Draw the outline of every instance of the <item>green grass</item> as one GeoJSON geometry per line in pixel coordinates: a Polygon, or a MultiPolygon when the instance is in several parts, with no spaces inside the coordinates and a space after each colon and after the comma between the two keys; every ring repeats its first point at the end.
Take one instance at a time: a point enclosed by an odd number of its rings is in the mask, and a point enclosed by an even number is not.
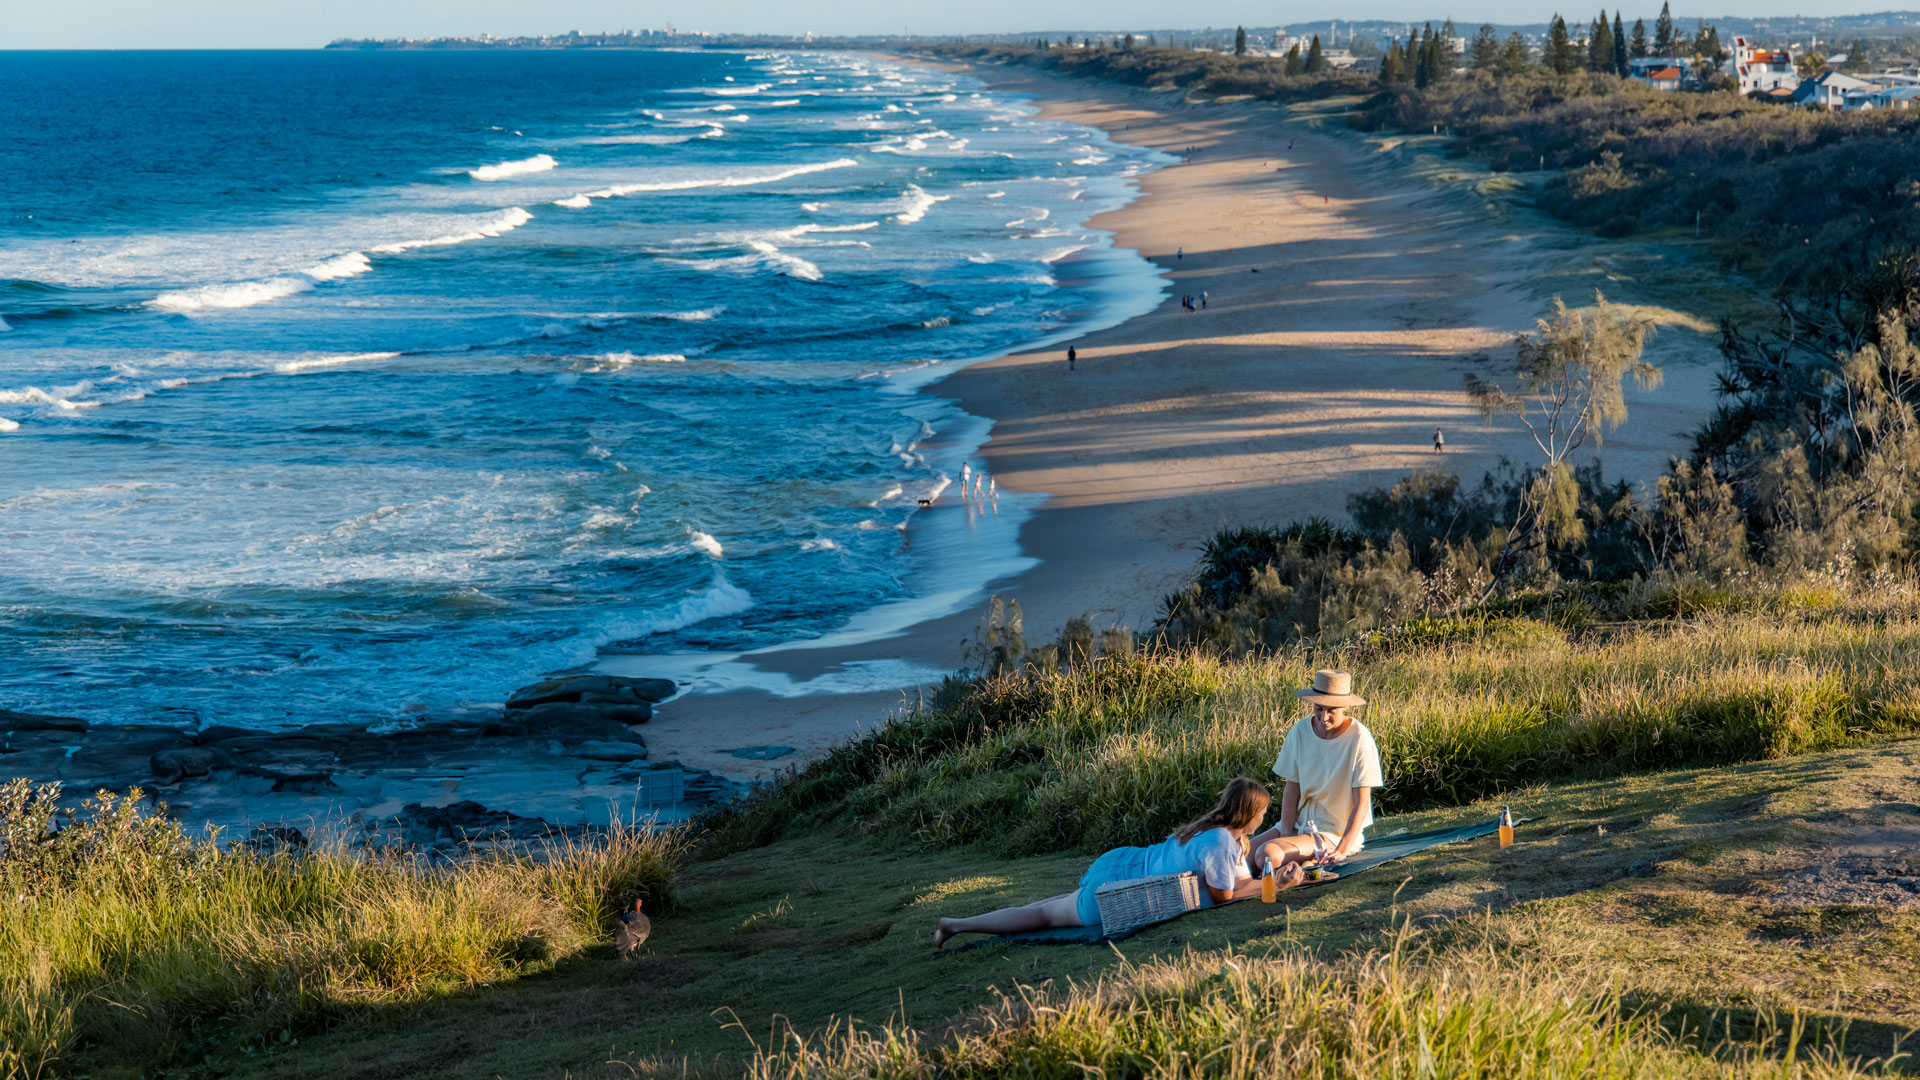
{"type": "MultiPolygon", "coordinates": [[[[1407,1013],[1459,1034],[1486,1016],[1504,1040],[1553,1039],[1575,1058],[1615,1045],[1624,1075],[1796,1075],[1777,1066],[1797,1022],[1801,1057],[1837,1042],[1854,1058],[1885,1058],[1920,1020],[1920,912],[1789,907],[1769,899],[1770,884],[1824,844],[1920,827],[1920,741],[1901,741],[1792,759],[1532,788],[1511,798],[1532,819],[1509,850],[1485,840],[1433,849],[1326,888],[1197,914],[1110,947],[991,947],[935,953],[928,944],[934,921],[1068,890],[1087,859],[1059,854],[1004,858],[977,847],[924,852],[862,838],[815,833],[689,867],[680,877],[678,906],[634,963],[592,947],[538,975],[417,1005],[367,1010],[269,1061],[237,1062],[236,1076],[291,1080],[468,1077],[865,1074],[873,1048],[851,1044],[893,1028],[905,1057],[874,1074],[943,1072],[955,1040],[972,1039],[968,1070],[1000,1073],[1031,1045],[1055,1057],[1103,1048],[1108,1075],[1158,1075],[1165,1048],[1202,1042],[1238,988],[1212,979],[1230,960],[1255,984],[1261,1005],[1233,1017],[1235,1038],[1267,1039],[1301,1016],[1271,1011],[1303,999],[1389,1010],[1399,992],[1380,980],[1398,953],[1407,1013]],[[1000,1031],[1049,1016],[1020,1003],[1075,1004],[1058,1027],[1000,1031]],[[1567,1031],[1537,1032],[1538,1009],[1562,1009],[1567,1031]],[[1190,1017],[1167,1014],[1169,994],[1194,1003],[1190,1017]]],[[[1370,1011],[1365,1044],[1383,1055],[1373,1076],[1417,1075],[1418,1038],[1398,1044],[1370,1011]]],[[[1385,817],[1377,835],[1489,818],[1497,803],[1385,817]]],[[[1453,1042],[1449,1054],[1529,1052],[1453,1042]]],[[[1835,1075],[1822,1065],[1797,1075],[1835,1075]]]]}

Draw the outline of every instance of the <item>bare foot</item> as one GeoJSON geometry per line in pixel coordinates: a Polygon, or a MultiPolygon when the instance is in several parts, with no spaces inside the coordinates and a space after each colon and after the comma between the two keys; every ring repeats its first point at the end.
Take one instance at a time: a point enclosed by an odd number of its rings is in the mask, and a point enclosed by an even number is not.
{"type": "Polygon", "coordinates": [[[938,925],[934,937],[934,943],[937,950],[956,933],[950,926],[951,920],[942,916],[938,921],[938,925]]]}

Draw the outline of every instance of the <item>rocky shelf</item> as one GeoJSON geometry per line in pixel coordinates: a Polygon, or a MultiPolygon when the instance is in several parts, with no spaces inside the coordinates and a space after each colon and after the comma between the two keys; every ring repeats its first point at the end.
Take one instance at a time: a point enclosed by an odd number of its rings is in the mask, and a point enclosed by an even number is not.
{"type": "Polygon", "coordinates": [[[668,680],[573,674],[517,690],[502,709],[474,709],[421,719],[397,730],[372,730],[363,724],[325,723],[278,731],[215,726],[195,730],[161,725],[93,724],[82,719],[0,711],[0,775],[61,782],[71,795],[139,787],[188,825],[211,824],[238,838],[296,828],[304,835],[342,830],[421,848],[449,848],[474,840],[528,842],[553,830],[651,818],[674,820],[738,792],[743,786],[714,774],[649,759],[641,728],[676,687],[668,680]]]}

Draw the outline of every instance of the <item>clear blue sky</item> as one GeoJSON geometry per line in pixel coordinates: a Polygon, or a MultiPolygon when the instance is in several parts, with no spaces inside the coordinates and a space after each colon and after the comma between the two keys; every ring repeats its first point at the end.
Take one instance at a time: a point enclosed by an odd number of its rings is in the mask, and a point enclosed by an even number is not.
{"type": "MultiPolygon", "coordinates": [[[[1557,0],[1363,0],[1359,3],[1278,4],[1265,0],[1223,0],[1202,4],[1171,4],[1161,0],[978,0],[921,4],[883,0],[667,0],[658,3],[609,0],[56,0],[0,0],[0,48],[312,48],[338,37],[414,37],[490,33],[500,36],[656,27],[672,22],[677,28],[721,32],[864,34],[904,30],[925,34],[1011,32],[1048,29],[1135,29],[1316,21],[1332,17],[1427,20],[1451,16],[1457,23],[1546,21],[1557,0]]],[[[1678,0],[1675,13],[1687,18],[1722,15],[1846,14],[1908,8],[1902,0],[1678,0]]],[[[1658,0],[1625,3],[1627,18],[1658,13],[1658,0]]],[[[1566,9],[1587,12],[1586,0],[1561,0],[1566,9]]]]}

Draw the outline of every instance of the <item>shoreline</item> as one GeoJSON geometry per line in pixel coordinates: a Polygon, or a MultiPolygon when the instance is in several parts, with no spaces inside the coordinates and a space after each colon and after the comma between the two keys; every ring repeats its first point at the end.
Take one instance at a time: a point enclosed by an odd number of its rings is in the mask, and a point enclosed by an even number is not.
{"type": "MultiPolygon", "coordinates": [[[[1202,543],[1216,528],[1345,514],[1345,495],[1434,464],[1432,429],[1447,430],[1445,464],[1470,479],[1506,458],[1527,460],[1524,433],[1484,423],[1462,389],[1466,372],[1510,376],[1513,338],[1547,308],[1547,284],[1577,301],[1612,246],[1529,213],[1463,221],[1454,192],[1421,181],[1388,154],[1262,103],[1194,105],[1172,95],[1029,72],[893,56],[903,62],[970,74],[997,91],[1030,95],[1042,118],[1094,127],[1116,142],[1170,154],[1195,146],[1192,160],[1139,173],[1136,198],[1085,222],[1148,260],[1170,287],[1152,310],[1118,324],[1053,336],[955,370],[921,388],[992,425],[980,455],[1003,490],[1040,500],[1017,534],[1031,568],[991,579],[971,607],[849,645],[807,640],[749,654],[755,667],[780,678],[831,685],[835,674],[893,664],[952,673],[990,595],[1020,602],[1029,642],[1050,641],[1070,617],[1144,630],[1166,594],[1187,582],[1202,543]],[[1187,314],[1176,304],[1181,293],[1209,293],[1208,310],[1187,314]],[[1082,355],[1071,382],[1062,355],[1070,340],[1082,355]]],[[[665,756],[741,781],[766,780],[884,722],[932,691],[935,679],[888,690],[782,696],[758,690],[691,691],[664,705],[647,737],[665,756]],[[759,743],[793,747],[790,757],[741,762],[718,748],[759,743]]],[[[1610,474],[1642,481],[1658,474],[1712,409],[1712,320],[1698,313],[1656,311],[1668,329],[1648,352],[1667,372],[1663,389],[1627,395],[1633,416],[1601,452],[1610,474]]],[[[593,670],[622,675],[660,674],[645,658],[603,656],[593,670]]]]}
{"type": "MultiPolygon", "coordinates": [[[[1314,129],[1321,115],[1264,104],[1193,104],[1178,96],[1016,70],[964,68],[996,91],[1027,95],[1042,117],[1100,129],[1112,141],[1165,152],[1198,147],[1192,159],[1130,176],[1134,197],[1084,222],[1107,235],[1101,249],[1138,253],[1154,270],[1154,304],[1129,319],[1101,310],[1007,352],[937,372],[904,374],[896,388],[959,414],[926,441],[933,451],[986,436],[971,460],[997,479],[1009,517],[982,520],[950,493],[908,527],[915,544],[942,534],[963,554],[980,526],[1010,531],[988,545],[1013,554],[940,595],[882,606],[826,637],[700,658],[690,679],[680,656],[603,653],[585,671],[632,678],[665,675],[683,684],[638,728],[583,721],[576,738],[599,742],[594,759],[503,720],[498,705],[370,742],[347,724],[204,736],[31,717],[15,741],[49,762],[47,778],[150,786],[147,756],[238,738],[208,760],[242,764],[213,785],[165,783],[154,794],[229,823],[365,812],[402,816],[447,804],[565,825],[616,815],[657,778],[709,800],[804,763],[913,707],[959,667],[989,595],[1019,602],[1030,643],[1050,642],[1070,617],[1144,630],[1167,593],[1189,581],[1200,544],[1219,527],[1344,515],[1347,494],[1434,464],[1430,433],[1444,425],[1449,451],[1439,462],[1471,480],[1502,457],[1530,458],[1524,433],[1484,424],[1462,390],[1465,373],[1510,377],[1513,339],[1561,292],[1576,302],[1598,282],[1626,303],[1680,292],[1657,275],[1693,272],[1652,245],[1602,241],[1480,197],[1467,166],[1420,161],[1413,137],[1378,140],[1314,129]],[[1206,311],[1183,312],[1177,297],[1207,291],[1206,311]],[[1078,371],[1065,370],[1067,342],[1080,350],[1078,371]]],[[[1710,411],[1717,354],[1705,314],[1646,307],[1665,327],[1648,352],[1668,373],[1661,391],[1628,394],[1633,417],[1603,449],[1610,476],[1656,476],[1710,411]]],[[[1062,279],[1098,261],[1057,265],[1062,279]]]]}

